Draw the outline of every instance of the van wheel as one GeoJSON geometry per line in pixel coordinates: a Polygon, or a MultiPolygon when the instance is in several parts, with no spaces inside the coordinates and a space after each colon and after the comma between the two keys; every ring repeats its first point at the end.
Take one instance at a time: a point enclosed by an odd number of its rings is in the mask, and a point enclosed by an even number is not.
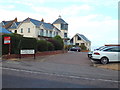
{"type": "Polygon", "coordinates": [[[102,58],[101,59],[101,63],[103,64],[107,64],[109,62],[108,58],[104,57],[102,58]]]}

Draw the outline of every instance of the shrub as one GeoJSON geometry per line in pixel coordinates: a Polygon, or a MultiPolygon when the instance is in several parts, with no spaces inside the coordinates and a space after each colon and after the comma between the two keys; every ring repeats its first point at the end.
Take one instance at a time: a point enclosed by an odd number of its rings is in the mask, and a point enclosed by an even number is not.
{"type": "Polygon", "coordinates": [[[47,41],[51,42],[54,46],[55,50],[62,50],[63,48],[63,47],[59,41],[54,39],[50,39],[47,41]]]}
{"type": "Polygon", "coordinates": [[[48,50],[47,45],[47,41],[43,40],[38,40],[37,43],[37,50],[41,52],[46,51],[48,50]]]}
{"type": "Polygon", "coordinates": [[[3,54],[8,54],[9,45],[8,44],[4,44],[4,37],[6,36],[10,36],[11,38],[11,54],[19,54],[20,53],[20,49],[36,49],[36,43],[37,45],[36,40],[35,38],[25,38],[24,36],[24,39],[21,35],[15,34],[5,34],[3,35],[2,36],[2,54],[5,55],[3,54]]]}
{"type": "Polygon", "coordinates": [[[67,50],[68,50],[73,46],[71,45],[64,45],[64,49],[67,50]]]}
{"type": "Polygon", "coordinates": [[[81,50],[86,50],[88,48],[84,45],[80,45],[81,50]]]}
{"type": "Polygon", "coordinates": [[[8,44],[4,44],[4,37],[9,36],[11,37],[11,48],[10,46],[11,50],[11,54],[18,54],[19,52],[19,43],[22,37],[21,35],[13,34],[6,34],[2,35],[2,54],[8,54],[9,45],[8,44]]]}
{"type": "Polygon", "coordinates": [[[20,48],[23,49],[36,49],[37,45],[37,40],[34,38],[29,38],[23,37],[21,40],[20,44],[20,48]]]}
{"type": "Polygon", "coordinates": [[[47,41],[48,52],[49,51],[53,51],[54,49],[54,45],[50,42],[47,41]]]}

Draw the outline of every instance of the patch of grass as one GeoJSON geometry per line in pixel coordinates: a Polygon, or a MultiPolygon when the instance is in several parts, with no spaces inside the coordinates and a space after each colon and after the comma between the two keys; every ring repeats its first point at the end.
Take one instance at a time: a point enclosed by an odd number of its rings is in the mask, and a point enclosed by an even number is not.
{"type": "Polygon", "coordinates": [[[100,65],[99,65],[96,67],[102,68],[115,70],[120,71],[120,63],[113,63],[115,64],[111,63],[113,64],[100,65]]]}

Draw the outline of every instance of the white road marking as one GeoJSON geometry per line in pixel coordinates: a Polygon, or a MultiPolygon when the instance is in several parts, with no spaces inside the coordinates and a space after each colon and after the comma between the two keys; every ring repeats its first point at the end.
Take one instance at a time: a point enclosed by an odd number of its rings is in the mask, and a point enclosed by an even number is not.
{"type": "Polygon", "coordinates": [[[33,71],[29,70],[17,69],[11,68],[4,67],[0,68],[1,69],[11,70],[16,71],[20,71],[30,73],[36,74],[34,73],[38,74],[42,74],[54,76],[58,76],[71,78],[80,79],[90,80],[95,81],[95,80],[108,82],[112,82],[116,83],[120,82],[120,81],[111,80],[101,79],[88,78],[76,76],[70,76],[64,75],[60,74],[62,75],[58,74],[55,74],[42,72],[33,71]]]}

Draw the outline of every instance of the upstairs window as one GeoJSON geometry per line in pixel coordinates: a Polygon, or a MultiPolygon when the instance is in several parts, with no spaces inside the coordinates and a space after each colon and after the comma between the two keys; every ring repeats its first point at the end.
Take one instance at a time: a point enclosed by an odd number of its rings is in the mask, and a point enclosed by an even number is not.
{"type": "Polygon", "coordinates": [[[21,33],[23,33],[23,28],[21,28],[21,33]]]}
{"type": "Polygon", "coordinates": [[[64,30],[68,30],[68,25],[66,24],[61,24],[61,29],[64,30]]]}
{"type": "Polygon", "coordinates": [[[30,33],[30,28],[28,28],[28,33],[30,33]]]}
{"type": "Polygon", "coordinates": [[[52,31],[50,31],[50,37],[52,37],[52,31]]]}
{"type": "Polygon", "coordinates": [[[82,40],[81,39],[78,35],[78,40],[82,40]]]}
{"type": "Polygon", "coordinates": [[[48,36],[48,30],[46,30],[46,36],[48,36]]]}
{"type": "Polygon", "coordinates": [[[43,36],[44,34],[44,32],[42,28],[40,31],[40,35],[43,36]]]}

